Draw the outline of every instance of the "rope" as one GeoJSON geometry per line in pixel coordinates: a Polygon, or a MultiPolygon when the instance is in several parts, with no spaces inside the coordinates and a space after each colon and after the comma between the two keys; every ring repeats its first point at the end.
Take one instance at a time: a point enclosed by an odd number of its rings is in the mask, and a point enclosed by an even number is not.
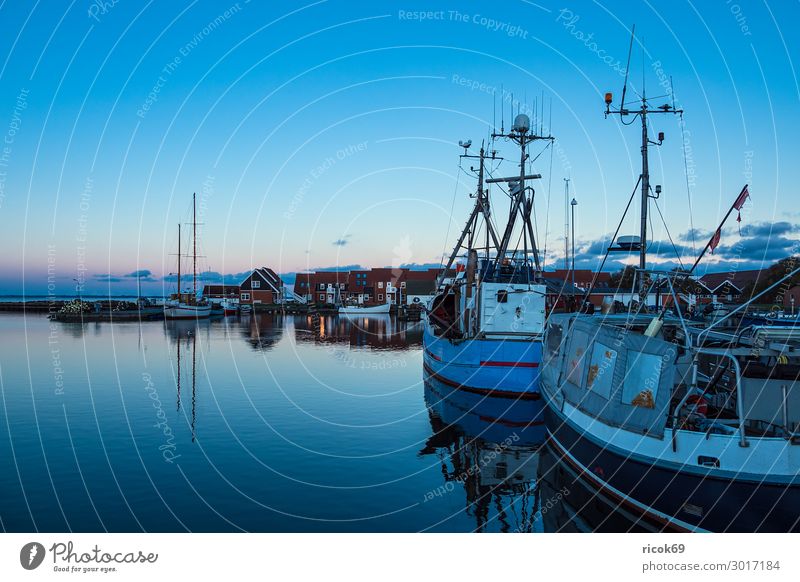
{"type": "Polygon", "coordinates": [[[460,176],[463,169],[461,165],[461,160],[459,160],[457,175],[457,178],[452,199],[450,217],[443,246],[442,257],[440,263],[444,266],[444,261],[445,255],[447,251],[447,246],[449,235],[450,230],[453,219],[454,209],[458,188],[460,184],[460,176]]]}
{"type": "Polygon", "coordinates": [[[693,254],[696,254],[695,232],[693,224],[693,218],[692,201],[688,175],[688,165],[686,153],[686,144],[685,140],[683,115],[681,112],[680,117],[680,121],[679,125],[681,129],[681,134],[685,177],[687,192],[691,239],[693,254]]]}
{"type": "Polygon", "coordinates": [[[654,204],[658,212],[666,231],[671,244],[681,267],[681,269],[684,269],[684,266],[682,262],[681,257],[672,238],[668,227],[658,205],[656,200],[654,198],[654,204]]]}

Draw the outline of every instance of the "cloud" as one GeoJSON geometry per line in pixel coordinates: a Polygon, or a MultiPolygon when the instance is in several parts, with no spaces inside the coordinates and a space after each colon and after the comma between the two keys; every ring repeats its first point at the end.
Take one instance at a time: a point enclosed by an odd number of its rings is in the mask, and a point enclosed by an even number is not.
{"type": "Polygon", "coordinates": [[[348,234],[341,238],[337,239],[332,242],[332,245],[341,247],[346,246],[350,242],[349,240],[352,235],[348,234]]]}
{"type": "Polygon", "coordinates": [[[121,282],[123,279],[115,275],[109,274],[94,274],[92,277],[94,280],[99,282],[114,283],[121,282]]]}
{"type": "Polygon", "coordinates": [[[152,272],[148,269],[143,269],[141,270],[134,271],[123,276],[125,277],[132,278],[152,278],[152,272]]]}
{"type": "MultiPolygon", "coordinates": [[[[211,284],[226,284],[237,285],[249,275],[251,271],[246,271],[238,273],[230,273],[224,274],[214,271],[205,271],[198,274],[198,282],[202,284],[208,283],[211,284]]],[[[168,282],[177,282],[177,274],[172,273],[162,277],[162,280],[168,282]]],[[[184,274],[182,278],[187,281],[191,276],[184,274]]]]}
{"type": "Polygon", "coordinates": [[[686,232],[678,235],[677,239],[684,242],[695,242],[706,241],[711,238],[712,232],[707,230],[698,228],[693,228],[695,229],[690,229],[686,232]]]}
{"type": "Polygon", "coordinates": [[[743,237],[771,237],[780,236],[796,232],[798,231],[798,226],[786,221],[780,221],[778,222],[765,222],[749,224],[742,226],[741,231],[743,237]]]}

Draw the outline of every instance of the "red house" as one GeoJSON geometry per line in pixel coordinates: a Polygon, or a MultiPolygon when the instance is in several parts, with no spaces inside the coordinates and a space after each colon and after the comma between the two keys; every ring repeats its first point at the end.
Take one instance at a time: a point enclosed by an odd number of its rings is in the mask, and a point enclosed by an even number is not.
{"type": "Polygon", "coordinates": [[[239,286],[239,300],[241,304],[274,304],[283,302],[283,289],[284,285],[281,279],[273,270],[266,267],[261,267],[253,270],[248,276],[239,286]]]}

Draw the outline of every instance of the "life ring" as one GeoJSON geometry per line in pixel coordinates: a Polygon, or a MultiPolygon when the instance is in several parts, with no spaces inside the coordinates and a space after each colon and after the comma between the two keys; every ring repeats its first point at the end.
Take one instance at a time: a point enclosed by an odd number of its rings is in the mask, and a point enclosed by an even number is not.
{"type": "Polygon", "coordinates": [[[691,413],[705,419],[708,411],[708,400],[701,395],[690,395],[686,401],[686,406],[690,408],[691,413]]]}

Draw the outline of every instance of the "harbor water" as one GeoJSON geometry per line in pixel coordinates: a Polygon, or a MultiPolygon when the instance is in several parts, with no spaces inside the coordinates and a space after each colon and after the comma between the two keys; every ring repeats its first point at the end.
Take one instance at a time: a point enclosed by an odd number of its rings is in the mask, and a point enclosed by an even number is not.
{"type": "Polygon", "coordinates": [[[43,315],[0,314],[0,433],[0,525],[4,531],[165,531],[400,531],[551,531],[560,527],[551,521],[567,489],[549,481],[544,499],[538,473],[544,427],[526,425],[524,403],[460,400],[451,388],[425,382],[421,352],[422,324],[400,322],[389,315],[365,318],[323,317],[317,330],[308,317],[261,314],[189,322],[93,323],[53,323],[43,315]]]}

